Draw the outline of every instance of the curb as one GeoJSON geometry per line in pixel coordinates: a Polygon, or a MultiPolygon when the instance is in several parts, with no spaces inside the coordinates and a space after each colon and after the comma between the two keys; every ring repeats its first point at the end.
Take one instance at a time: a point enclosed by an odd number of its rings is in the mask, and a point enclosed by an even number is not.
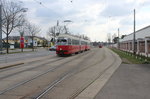
{"type": "Polygon", "coordinates": [[[19,65],[25,64],[23,63],[17,63],[15,64],[7,65],[0,67],[0,69],[4,69],[12,67],[19,65]]]}

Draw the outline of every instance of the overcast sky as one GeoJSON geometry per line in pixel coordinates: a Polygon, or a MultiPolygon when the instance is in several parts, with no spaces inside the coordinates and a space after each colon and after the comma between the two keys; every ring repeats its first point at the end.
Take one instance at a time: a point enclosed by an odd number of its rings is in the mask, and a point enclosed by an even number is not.
{"type": "Polygon", "coordinates": [[[56,21],[58,20],[60,21],[60,25],[65,25],[64,20],[71,20],[72,22],[67,24],[71,33],[74,34],[84,34],[88,36],[93,41],[106,41],[107,39],[107,34],[109,33],[112,35],[116,34],[117,36],[117,31],[118,27],[120,30],[120,34],[129,34],[133,32],[133,9],[136,9],[136,30],[140,29],[146,26],[150,25],[150,0],[19,0],[23,2],[24,6],[24,7],[28,8],[27,17],[30,22],[35,24],[41,27],[42,31],[41,37],[42,36],[46,37],[46,31],[49,29],[47,28],[56,25],[56,21]]]}

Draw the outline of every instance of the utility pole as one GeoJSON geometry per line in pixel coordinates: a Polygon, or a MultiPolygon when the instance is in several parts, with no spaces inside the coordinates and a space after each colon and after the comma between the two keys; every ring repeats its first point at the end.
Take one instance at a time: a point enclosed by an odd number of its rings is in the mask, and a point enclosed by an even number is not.
{"type": "Polygon", "coordinates": [[[2,42],[2,5],[0,5],[0,50],[2,54],[3,45],[2,42]]]}
{"type": "Polygon", "coordinates": [[[56,26],[54,26],[54,46],[55,44],[56,40],[55,42],[56,34],[56,26]]]}
{"type": "Polygon", "coordinates": [[[120,49],[120,45],[119,38],[120,34],[119,36],[119,27],[118,29],[118,49],[120,49]]]}
{"type": "Polygon", "coordinates": [[[135,20],[135,8],[134,11],[134,27],[133,40],[133,54],[135,55],[136,54],[135,47],[135,23],[136,25],[135,20]]]}
{"type": "Polygon", "coordinates": [[[59,20],[57,20],[57,26],[59,26],[59,20]]]}

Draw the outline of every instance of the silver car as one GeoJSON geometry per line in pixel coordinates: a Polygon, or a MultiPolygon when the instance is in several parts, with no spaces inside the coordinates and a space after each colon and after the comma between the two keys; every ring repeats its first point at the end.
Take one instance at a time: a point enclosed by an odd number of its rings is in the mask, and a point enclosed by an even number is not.
{"type": "Polygon", "coordinates": [[[51,46],[49,49],[49,51],[56,51],[56,46],[51,46]]]}

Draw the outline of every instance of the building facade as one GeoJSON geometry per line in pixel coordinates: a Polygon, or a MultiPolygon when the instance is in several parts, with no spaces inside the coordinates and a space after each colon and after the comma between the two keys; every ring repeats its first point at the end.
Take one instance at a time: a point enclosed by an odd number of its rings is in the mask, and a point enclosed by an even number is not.
{"type": "Polygon", "coordinates": [[[134,46],[135,48],[136,54],[141,54],[147,56],[149,56],[150,58],[150,26],[146,26],[148,27],[145,27],[135,32],[135,44],[133,38],[133,33],[130,34],[126,36],[122,39],[119,40],[118,48],[125,51],[132,52],[134,51],[134,46]]]}
{"type": "MultiPolygon", "coordinates": [[[[33,38],[33,46],[35,47],[39,47],[46,46],[46,44],[44,44],[48,41],[46,39],[41,37],[35,36],[33,38]]],[[[10,45],[14,45],[17,44],[15,43],[20,44],[20,36],[9,36],[8,38],[8,42],[10,45]]],[[[28,47],[32,46],[32,37],[30,36],[24,36],[24,47],[28,47]]],[[[5,43],[6,42],[6,38],[4,38],[5,43]]]]}

